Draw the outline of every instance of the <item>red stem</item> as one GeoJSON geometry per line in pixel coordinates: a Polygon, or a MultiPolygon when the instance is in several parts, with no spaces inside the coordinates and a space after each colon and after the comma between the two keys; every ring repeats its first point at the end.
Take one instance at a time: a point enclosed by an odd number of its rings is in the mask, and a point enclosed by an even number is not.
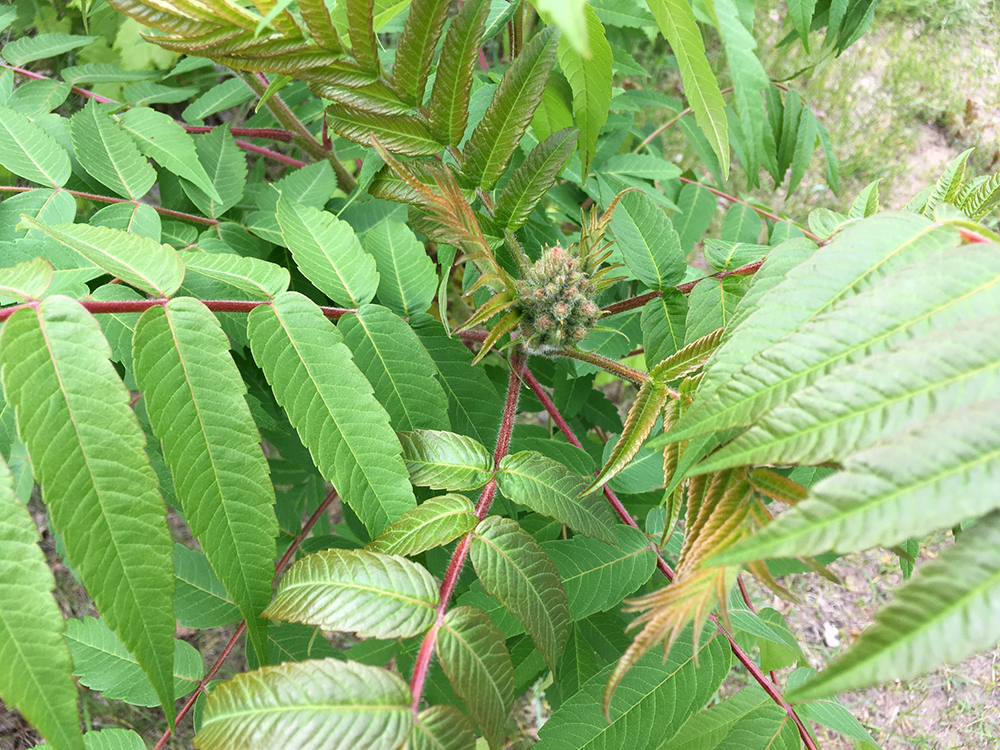
{"type": "MultiPolygon", "coordinates": [[[[78,300],[92,314],[109,313],[128,313],[143,312],[153,307],[165,305],[168,300],[162,299],[105,301],[91,300],[78,300]]],[[[252,301],[232,300],[200,300],[208,309],[217,312],[248,313],[257,307],[272,304],[267,300],[252,301]]],[[[330,307],[320,307],[325,317],[336,320],[344,315],[357,312],[353,309],[330,307]]],[[[0,308],[0,322],[4,321],[21,308],[33,306],[37,303],[28,303],[0,308]]]]}
{"type": "MultiPolygon", "coordinates": [[[[291,142],[294,137],[294,133],[286,130],[271,128],[243,128],[233,127],[229,130],[234,136],[275,140],[283,142],[291,142]]],[[[215,126],[199,126],[183,125],[184,129],[190,133],[207,133],[213,130],[215,126]]]]}
{"type": "MultiPolygon", "coordinates": [[[[317,509],[307,521],[299,534],[276,564],[272,583],[276,582],[288,566],[292,558],[309,533],[337,496],[336,490],[331,490],[317,509]]],[[[205,687],[215,676],[241,636],[246,628],[245,620],[239,626],[214,663],[176,716],[175,725],[181,721],[192,708],[200,693],[204,691],[205,687]]],[[[171,736],[171,730],[166,729],[154,747],[154,750],[162,750],[171,736]]]]}
{"type": "MultiPolygon", "coordinates": [[[[85,199],[112,204],[128,203],[134,205],[147,205],[159,213],[193,222],[216,227],[220,222],[217,220],[172,210],[134,200],[106,196],[79,191],[62,188],[56,188],[71,195],[85,199]]],[[[0,191],[21,193],[50,188],[32,187],[24,187],[0,185],[0,191]]]]}
{"type": "MultiPolygon", "coordinates": [[[[785,710],[796,725],[807,750],[818,750],[803,722],[794,709],[783,697],[776,685],[769,680],[751,658],[722,626],[715,617],[711,616],[718,629],[727,639],[734,655],[775,702],[785,710]]],[[[530,371],[526,369],[523,376],[524,381],[539,400],[569,442],[577,447],[583,447],[548,395],[530,371]]],[[[639,528],[635,521],[610,489],[605,485],[605,494],[615,511],[625,523],[635,528],[639,528]]],[[[670,582],[674,577],[674,572],[662,557],[656,545],[649,545],[656,556],[656,566],[670,582]]],[[[750,603],[740,580],[741,589],[750,603]]]]}
{"type": "MultiPolygon", "coordinates": [[[[449,563],[440,591],[436,622],[426,634],[419,650],[410,684],[413,698],[412,711],[415,718],[418,713],[427,674],[435,648],[437,634],[443,623],[448,606],[467,556],[473,532],[469,532],[458,544],[449,563]]],[[[494,453],[494,471],[498,470],[501,461],[507,455],[512,435],[522,381],[527,372],[525,368],[526,360],[523,353],[516,351],[509,356],[510,372],[504,411],[494,453]]],[[[474,511],[480,520],[485,518],[495,496],[497,486],[494,476],[483,489],[474,511]]]]}
{"type": "Polygon", "coordinates": [[[285,155],[250,143],[239,139],[234,139],[236,145],[243,149],[266,157],[295,167],[304,167],[308,163],[285,155]]]}
{"type": "MultiPolygon", "coordinates": [[[[763,265],[764,261],[759,260],[734,269],[721,271],[714,274],[681,284],[675,287],[679,291],[684,294],[689,294],[697,284],[711,278],[721,279],[729,276],[740,275],[752,275],[763,265]]],[[[662,292],[658,290],[640,295],[605,306],[602,310],[606,315],[612,315],[642,307],[649,301],[662,296],[662,292]]]]}

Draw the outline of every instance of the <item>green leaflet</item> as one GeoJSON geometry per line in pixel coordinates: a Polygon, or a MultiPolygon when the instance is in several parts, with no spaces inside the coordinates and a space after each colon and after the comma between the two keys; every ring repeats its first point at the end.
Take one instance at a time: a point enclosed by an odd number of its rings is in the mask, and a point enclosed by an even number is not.
{"type": "Polygon", "coordinates": [[[688,297],[689,306],[685,328],[686,334],[686,343],[690,344],[708,335],[718,329],[726,327],[735,314],[736,309],[746,290],[748,282],[746,278],[739,276],[729,276],[721,279],[709,278],[699,283],[688,297]]]}
{"type": "Polygon", "coordinates": [[[293,743],[298,750],[324,750],[333,746],[351,746],[368,750],[396,750],[405,742],[413,722],[410,706],[412,699],[409,688],[401,678],[384,669],[329,658],[298,663],[288,663],[241,674],[214,689],[205,703],[201,727],[193,742],[198,750],[269,750],[293,743]]]}
{"type": "Polygon", "coordinates": [[[384,406],[390,417],[390,424],[395,430],[447,429],[447,400],[442,387],[433,375],[433,364],[409,325],[388,309],[375,305],[365,305],[359,309],[357,314],[344,316],[337,325],[353,355],[354,361],[372,385],[376,399],[384,406]]]}
{"type": "Polygon", "coordinates": [[[372,113],[333,103],[326,109],[329,124],[340,136],[364,145],[370,145],[372,133],[383,146],[391,152],[407,156],[428,156],[438,154],[443,147],[421,121],[409,116],[372,113]]]}
{"type": "Polygon", "coordinates": [[[126,729],[104,729],[100,731],[89,731],[84,736],[84,743],[86,750],[144,750],[145,744],[140,736],[132,730],[126,729]]]}
{"type": "Polygon", "coordinates": [[[497,223],[514,232],[525,224],[535,207],[545,194],[555,183],[565,163],[571,155],[580,132],[572,128],[565,128],[552,134],[534,148],[524,161],[516,169],[497,198],[495,216],[497,223]]]}
{"type": "Polygon", "coordinates": [[[189,284],[192,276],[196,275],[224,283],[249,295],[253,298],[269,300],[286,291],[290,282],[290,275],[287,269],[271,263],[253,258],[226,253],[198,253],[191,252],[181,255],[187,271],[185,277],[189,284]]]}
{"type": "Polygon", "coordinates": [[[792,693],[796,701],[816,699],[898,678],[907,679],[926,673],[945,663],[956,664],[980,649],[993,648],[999,638],[997,610],[1000,606],[1000,514],[994,512],[966,530],[955,544],[944,549],[936,559],[923,564],[912,579],[896,589],[893,600],[875,613],[875,624],[869,627],[845,654],[792,693]]]}
{"type": "Polygon", "coordinates": [[[483,118],[473,131],[464,149],[466,159],[463,170],[469,181],[485,190],[489,190],[504,172],[528,126],[540,101],[548,76],[555,62],[556,52],[555,28],[547,27],[540,31],[529,41],[504,75],[483,118]]]}
{"type": "Polygon", "coordinates": [[[664,661],[662,653],[648,653],[632,667],[623,679],[611,702],[608,721],[604,717],[601,706],[605,685],[614,667],[610,665],[589,680],[583,688],[556,710],[539,732],[538,750],[615,750],[654,747],[672,737],[687,719],[707,703],[729,670],[731,656],[725,639],[717,635],[699,644],[697,668],[694,663],[691,639],[689,630],[677,640],[664,661]]]}
{"type": "Polygon", "coordinates": [[[757,186],[760,166],[767,158],[764,151],[765,131],[769,126],[761,93],[770,86],[770,80],[755,51],[757,45],[751,30],[744,26],[736,0],[714,0],[714,7],[718,22],[718,28],[725,48],[733,83],[735,98],[745,141],[746,171],[750,185],[757,186]]]}
{"type": "Polygon", "coordinates": [[[741,750],[752,747],[768,748],[770,750],[799,750],[802,745],[798,731],[793,721],[784,708],[772,702],[759,706],[736,720],[720,743],[716,747],[720,750],[741,750]]]}
{"type": "Polygon", "coordinates": [[[663,382],[652,379],[644,382],[630,409],[623,430],[610,455],[596,478],[580,494],[589,493],[606,484],[623,470],[633,459],[652,430],[670,395],[669,390],[663,382]]]}
{"type": "Polygon", "coordinates": [[[611,229],[628,266],[638,279],[651,288],[666,290],[683,280],[686,266],[678,235],[670,221],[659,206],[644,193],[630,192],[622,197],[612,218],[611,229]]]}
{"type": "Polygon", "coordinates": [[[314,304],[299,294],[287,292],[277,296],[273,304],[256,308],[247,318],[252,353],[285,410],[324,477],[332,482],[345,502],[357,513],[373,537],[383,532],[387,526],[416,505],[397,441],[389,425],[388,415],[373,397],[371,386],[353,363],[349,349],[343,344],[339,333],[314,304]]]}
{"type": "Polygon", "coordinates": [[[684,347],[688,302],[686,296],[676,289],[663,290],[663,295],[650,300],[644,307],[641,316],[641,325],[643,336],[644,355],[647,366],[654,366],[684,347]]]}
{"type": "Polygon", "coordinates": [[[158,214],[151,206],[144,204],[119,203],[107,206],[94,214],[88,223],[93,226],[104,226],[114,229],[119,229],[150,238],[159,242],[162,235],[162,224],[158,214]]]}
{"type": "Polygon", "coordinates": [[[682,252],[687,255],[702,238],[708,226],[717,207],[717,202],[714,196],[706,187],[696,184],[684,184],[676,202],[679,210],[672,218],[673,225],[680,239],[682,252]]]}
{"type": "Polygon", "coordinates": [[[581,163],[581,181],[586,182],[596,150],[597,140],[609,114],[613,79],[612,73],[613,57],[611,48],[606,38],[604,26],[593,8],[584,3],[581,14],[587,42],[586,48],[582,48],[577,39],[568,34],[560,38],[558,46],[558,59],[563,72],[570,84],[573,94],[572,102],[575,121],[580,132],[579,147],[581,163]]]}
{"type": "Polygon", "coordinates": [[[59,243],[75,251],[108,273],[154,296],[162,298],[170,296],[180,287],[184,274],[184,266],[176,250],[147,237],[105,227],[79,224],[57,224],[45,225],[25,216],[21,225],[40,230],[59,243]]]}
{"type": "Polygon", "coordinates": [[[428,128],[437,140],[446,145],[457,146],[461,141],[467,125],[469,101],[474,72],[490,6],[489,0],[471,0],[464,4],[453,20],[446,34],[439,58],[432,90],[428,106],[428,128]]]}
{"type": "Polygon", "coordinates": [[[136,199],[145,195],[156,181],[156,170],[145,160],[133,140],[109,114],[92,98],[86,106],[70,118],[70,132],[75,156],[86,171],[101,183],[122,197],[136,199]]]}
{"type": "Polygon", "coordinates": [[[793,394],[841,364],[857,361],[866,355],[923,333],[1000,310],[1000,265],[993,245],[975,244],[948,249],[939,254],[912,264],[799,326],[793,333],[759,353],[729,380],[704,407],[713,409],[715,426],[729,427],[750,423],[793,394]]]}
{"type": "Polygon", "coordinates": [[[661,383],[667,383],[692,374],[699,370],[718,347],[725,333],[725,329],[720,328],[692,342],[651,369],[650,377],[661,383]]]}
{"type": "MultiPolygon", "coordinates": [[[[775,249],[762,271],[774,260],[775,267],[790,266],[783,279],[757,298],[756,307],[746,315],[709,364],[695,403],[670,435],[671,439],[685,439],[717,428],[710,398],[755,354],[774,344],[803,324],[845,299],[865,290],[909,263],[938,254],[959,243],[959,236],[948,227],[935,227],[924,218],[910,213],[882,213],[848,228],[831,243],[809,254],[805,240],[791,240],[775,249]],[[786,261],[774,258],[779,252],[786,261]]],[[[764,276],[765,282],[775,278],[769,274],[764,276]]]]}
{"type": "Polygon", "coordinates": [[[188,124],[202,124],[205,118],[222,111],[243,104],[254,97],[253,92],[241,78],[231,78],[211,88],[203,94],[192,101],[182,112],[182,117],[188,124]]]}
{"type": "Polygon", "coordinates": [[[427,80],[435,49],[449,9],[449,3],[444,0],[415,0],[411,5],[409,14],[397,44],[395,59],[392,72],[394,87],[404,101],[412,105],[418,106],[422,104],[427,80]]]}
{"type": "Polygon", "coordinates": [[[594,51],[594,43],[592,33],[589,27],[589,15],[585,10],[587,6],[585,0],[536,0],[532,5],[547,25],[555,25],[560,30],[561,34],[578,54],[585,57],[594,51]]]}
{"type": "Polygon", "coordinates": [[[413,733],[410,739],[412,750],[475,750],[476,742],[473,726],[467,717],[456,706],[446,705],[436,705],[424,710],[416,717],[413,733]]]}
{"type": "Polygon", "coordinates": [[[216,576],[205,554],[175,543],[173,555],[176,585],[176,592],[174,596],[174,609],[178,623],[184,627],[203,629],[218,627],[241,620],[239,611],[216,576]]]}
{"type": "Polygon", "coordinates": [[[582,634],[580,628],[574,623],[570,628],[567,644],[562,655],[559,666],[554,676],[560,699],[564,701],[578,693],[593,676],[597,674],[603,662],[598,663],[598,656],[595,650],[582,634]]]}
{"type": "Polygon", "coordinates": [[[26,444],[55,528],[62,532],[70,564],[78,570],[104,618],[138,660],[152,682],[172,724],[173,704],[172,670],[174,622],[170,597],[174,589],[170,558],[172,545],[155,476],[144,451],[145,439],[129,405],[129,395],[109,361],[110,349],[95,320],[76,302],[60,295],[45,299],[37,309],[20,309],[7,320],[0,334],[0,350],[5,396],[16,409],[19,432],[26,444]]]}
{"type": "Polygon", "coordinates": [[[214,315],[197,299],[178,298],[144,312],[136,326],[133,346],[136,381],[144,393],[154,435],[159,439],[190,529],[206,552],[214,570],[243,615],[259,659],[266,661],[266,624],[257,616],[270,600],[278,525],[273,508],[275,497],[256,425],[244,398],[246,387],[229,352],[229,341],[214,315]]]}
{"type": "Polygon", "coordinates": [[[507,716],[515,697],[514,670],[503,636],[485,613],[475,607],[458,607],[448,612],[438,634],[437,649],[442,668],[449,679],[457,695],[464,700],[469,711],[493,749],[502,747],[507,716]]]}
{"type": "Polygon", "coordinates": [[[549,666],[554,669],[566,640],[569,618],[567,597],[555,567],[543,548],[513,520],[490,515],[480,524],[472,536],[470,552],[476,572],[486,591],[496,598],[522,622],[549,666]]]}
{"type": "Polygon", "coordinates": [[[0,165],[11,172],[32,182],[59,187],[65,184],[71,173],[71,165],[68,153],[49,133],[20,113],[0,103],[0,165]]]}
{"type": "Polygon", "coordinates": [[[53,278],[53,268],[51,263],[42,257],[22,262],[14,266],[3,268],[0,278],[0,294],[23,301],[39,299],[49,287],[53,278]]]}
{"type": "Polygon", "coordinates": [[[472,530],[478,522],[472,502],[462,494],[448,494],[430,499],[406,513],[398,520],[389,526],[384,533],[367,545],[366,549],[384,554],[401,555],[411,557],[432,548],[444,545],[472,530]]]}
{"type": "Polygon", "coordinates": [[[717,557],[731,562],[769,557],[813,556],[834,549],[842,553],[878,546],[890,546],[981,515],[997,507],[994,486],[1000,473],[1000,402],[993,400],[972,407],[943,413],[906,432],[846,458],[844,470],[812,486],[805,501],[790,509],[749,539],[717,557]]]}
{"type": "Polygon", "coordinates": [[[669,745],[662,746],[662,750],[669,748],[676,750],[710,750],[716,748],[738,721],[773,703],[772,699],[758,685],[750,685],[728,698],[694,714],[671,740],[669,745]]]}
{"type": "Polygon", "coordinates": [[[125,111],[117,116],[118,122],[134,139],[143,155],[151,158],[168,171],[191,182],[215,200],[222,200],[200,162],[193,138],[169,116],[147,107],[138,107],[125,111]]]}
{"type": "Polygon", "coordinates": [[[208,132],[195,137],[195,147],[199,160],[220,198],[217,200],[195,184],[182,177],[181,185],[185,193],[198,208],[203,215],[214,218],[218,218],[242,199],[247,175],[247,165],[245,153],[237,146],[231,132],[228,122],[208,132]]]}
{"type": "Polygon", "coordinates": [[[480,488],[489,481],[493,472],[493,457],[483,445],[468,437],[450,432],[431,430],[416,430],[408,432],[399,432],[398,437],[403,449],[403,456],[412,483],[419,486],[426,486],[433,489],[472,490],[480,488]]]}
{"type": "Polygon", "coordinates": [[[281,196],[277,205],[277,219],[282,235],[298,267],[315,286],[339,305],[355,308],[372,300],[379,282],[375,260],[363,250],[350,225],[327,212],[298,204],[281,196]]]}
{"type": "Polygon", "coordinates": [[[694,14],[687,0],[647,0],[648,5],[662,33],[669,43],[677,59],[686,96],[699,126],[719,159],[724,178],[729,176],[729,155],[728,128],[724,110],[725,105],[714,75],[705,56],[705,46],[694,14]]]}
{"type": "Polygon", "coordinates": [[[547,542],[541,544],[555,564],[567,593],[571,620],[576,621],[612,608],[650,579],[657,561],[644,534],[639,530],[618,524],[613,530],[616,541],[614,546],[579,536],[572,539],[547,542]]]}
{"type": "Polygon", "coordinates": [[[4,551],[0,561],[0,651],[6,655],[0,673],[0,696],[6,704],[20,711],[53,747],[59,750],[81,750],[83,744],[79,728],[76,690],[70,677],[72,666],[68,650],[61,637],[65,627],[63,617],[50,593],[55,587],[55,580],[38,545],[39,533],[26,507],[14,493],[14,479],[7,464],[0,457],[0,546],[4,551]]]}
{"type": "MultiPolygon", "coordinates": [[[[159,706],[160,701],[156,692],[134,657],[102,619],[87,616],[80,619],[73,618],[67,619],[65,637],[73,658],[74,673],[83,685],[102,693],[108,699],[122,700],[133,705],[146,706],[159,706]]],[[[173,638],[174,660],[173,686],[175,697],[180,698],[192,692],[205,673],[201,656],[195,648],[186,642],[173,638]]]]}
{"type": "Polygon", "coordinates": [[[930,217],[934,216],[934,209],[941,203],[954,203],[962,186],[966,170],[967,161],[973,150],[970,148],[951,161],[929,195],[921,211],[923,215],[930,217]]]}
{"type": "Polygon", "coordinates": [[[373,0],[346,0],[345,5],[352,51],[353,55],[362,69],[377,73],[379,69],[378,44],[373,23],[374,5],[373,0]]]}
{"type": "Polygon", "coordinates": [[[62,33],[44,33],[32,37],[24,36],[16,39],[5,45],[2,52],[4,59],[13,66],[22,66],[27,63],[59,55],[74,49],[85,46],[94,41],[97,37],[73,35],[62,33]]]}
{"type": "Polygon", "coordinates": [[[618,544],[615,532],[616,519],[609,505],[601,494],[593,493],[581,498],[581,494],[589,483],[588,479],[567,469],[563,464],[535,451],[522,451],[505,457],[500,463],[497,478],[500,491],[507,498],[536,512],[553,518],[577,532],[611,544],[618,544]]]}
{"type": "Polygon", "coordinates": [[[881,179],[868,184],[858,195],[851,204],[849,211],[849,218],[859,219],[868,217],[878,212],[880,208],[879,201],[879,187],[881,179]]]}
{"type": "Polygon", "coordinates": [[[796,32],[801,40],[807,53],[809,49],[809,33],[816,5],[816,0],[790,0],[788,3],[788,15],[796,32]]]}
{"type": "Polygon", "coordinates": [[[434,264],[410,227],[400,221],[386,220],[378,224],[363,235],[362,242],[364,248],[375,260],[379,278],[377,292],[378,302],[400,315],[407,316],[425,312],[430,306],[435,294],[437,283],[434,264]]]}
{"type": "Polygon", "coordinates": [[[398,556],[362,550],[329,549],[306,556],[290,568],[281,581],[274,599],[264,612],[266,617],[311,625],[327,630],[356,633],[363,638],[373,637],[383,639],[415,636],[423,632],[434,622],[439,596],[435,580],[422,566],[398,556]]]}
{"type": "Polygon", "coordinates": [[[1000,360],[1000,314],[934,332],[923,338],[907,341],[892,350],[835,370],[768,412],[761,420],[697,468],[698,473],[751,463],[792,463],[813,464],[840,460],[943,411],[967,407],[996,395],[1000,360]]]}

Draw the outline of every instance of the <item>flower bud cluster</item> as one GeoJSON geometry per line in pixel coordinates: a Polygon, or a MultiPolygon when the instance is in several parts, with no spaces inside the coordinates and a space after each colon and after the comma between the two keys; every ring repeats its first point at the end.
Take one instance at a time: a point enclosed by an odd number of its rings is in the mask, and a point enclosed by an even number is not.
{"type": "Polygon", "coordinates": [[[561,348],[581,341],[596,324],[601,310],[592,298],[593,290],[587,274],[583,271],[580,259],[558,245],[545,251],[527,272],[525,278],[516,282],[518,308],[522,315],[520,327],[521,339],[529,351],[538,352],[561,348]]]}

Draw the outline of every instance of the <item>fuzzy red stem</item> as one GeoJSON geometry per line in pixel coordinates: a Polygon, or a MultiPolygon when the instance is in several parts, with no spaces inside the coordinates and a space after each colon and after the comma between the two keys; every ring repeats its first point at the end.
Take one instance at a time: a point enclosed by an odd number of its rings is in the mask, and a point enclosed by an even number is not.
{"type": "MultiPolygon", "coordinates": [[[[448,606],[467,556],[473,532],[469,532],[458,544],[453,554],[441,586],[436,622],[426,634],[419,650],[410,683],[413,700],[411,708],[415,718],[418,713],[427,674],[435,648],[437,634],[443,623],[448,606]]],[[[494,453],[494,471],[498,470],[501,461],[507,455],[512,435],[522,381],[524,377],[526,360],[522,353],[515,352],[509,357],[510,373],[504,411],[494,453]]],[[[485,518],[495,496],[497,484],[494,476],[483,489],[474,511],[480,520],[485,518]]]]}
{"type": "MultiPolygon", "coordinates": [[[[92,314],[108,313],[118,313],[143,312],[153,307],[166,304],[167,299],[159,299],[104,301],[83,299],[78,301],[92,314]]],[[[270,301],[214,300],[200,300],[208,309],[217,312],[248,313],[257,307],[270,304],[270,301]]],[[[353,314],[355,310],[345,308],[327,307],[320,307],[326,318],[336,320],[346,314],[353,314]]],[[[4,321],[21,308],[31,306],[35,303],[25,303],[8,307],[0,308],[0,322],[4,321]]]]}
{"type": "MultiPolygon", "coordinates": [[[[291,142],[296,134],[286,130],[271,128],[243,128],[233,127],[229,130],[233,136],[238,137],[258,138],[281,141],[282,142],[291,142]]],[[[189,133],[198,134],[211,132],[215,126],[199,126],[183,125],[185,131],[189,133]]]]}
{"type": "MultiPolygon", "coordinates": [[[[752,602],[742,575],[743,574],[737,576],[737,584],[743,600],[747,607],[752,613],[756,614],[756,609],[752,602]]],[[[776,686],[780,687],[777,674],[775,670],[770,670],[769,675],[771,680],[776,686]]]]}
{"type": "MultiPolygon", "coordinates": [[[[752,275],[762,266],[764,261],[759,260],[731,270],[724,270],[674,287],[684,294],[689,294],[697,284],[711,278],[721,279],[729,276],[740,275],[752,275]]],[[[642,307],[651,300],[662,296],[662,292],[657,290],[640,295],[605,306],[602,310],[605,315],[613,315],[642,307]]]]}
{"type": "Polygon", "coordinates": [[[266,157],[292,166],[301,168],[308,164],[305,162],[285,155],[250,143],[239,139],[234,139],[236,145],[243,149],[266,157]]]}
{"type": "MultiPolygon", "coordinates": [[[[711,616],[719,631],[726,637],[735,656],[774,701],[785,710],[796,725],[807,750],[818,750],[803,722],[794,709],[783,697],[776,685],[769,680],[751,658],[722,626],[715,617],[711,616]]],[[[526,369],[524,373],[524,380],[533,393],[542,403],[548,413],[570,443],[578,447],[583,447],[550,398],[530,371],[526,369]]],[[[626,524],[638,529],[638,525],[610,489],[605,485],[605,494],[615,511],[626,524]]],[[[671,582],[674,578],[674,572],[662,557],[656,546],[650,546],[656,556],[656,564],[661,573],[671,582]]]]}
{"type": "MultiPolygon", "coordinates": [[[[216,226],[221,222],[217,220],[172,210],[138,201],[95,194],[62,188],[56,188],[74,196],[94,201],[112,204],[126,203],[134,205],[146,205],[161,214],[211,226],[216,226]]],[[[33,187],[24,187],[0,185],[0,192],[13,192],[20,193],[49,188],[33,187]]]]}
{"type": "MultiPolygon", "coordinates": [[[[272,583],[277,581],[288,566],[293,556],[319,519],[337,496],[336,490],[331,490],[317,509],[303,526],[299,534],[282,557],[275,565],[275,573],[272,579],[272,583]]],[[[214,663],[176,716],[175,725],[183,719],[192,708],[200,693],[204,691],[206,685],[212,680],[246,628],[245,620],[239,626],[214,663]]],[[[171,736],[171,731],[167,728],[154,747],[154,750],[162,750],[171,736]]]]}

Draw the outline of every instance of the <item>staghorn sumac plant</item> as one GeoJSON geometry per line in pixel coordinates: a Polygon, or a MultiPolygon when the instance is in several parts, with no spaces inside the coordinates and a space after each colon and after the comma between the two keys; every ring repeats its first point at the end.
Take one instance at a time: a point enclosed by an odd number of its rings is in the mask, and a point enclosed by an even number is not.
{"type": "MultiPolygon", "coordinates": [[[[536,738],[539,749],[818,746],[812,721],[874,744],[835,693],[924,671],[1000,641],[991,608],[997,596],[998,286],[997,238],[978,223],[1000,204],[1000,181],[966,174],[967,152],[903,211],[880,213],[877,182],[851,202],[846,214],[814,211],[806,228],[726,191],[732,146],[748,182],[800,183],[818,143],[835,191],[837,169],[823,125],[794,91],[770,81],[754,52],[752,2],[665,0],[558,8],[494,0],[343,3],[109,0],[112,7],[150,28],[148,40],[186,57],[162,75],[95,63],[47,68],[65,82],[23,67],[85,49],[93,37],[24,33],[6,43],[0,89],[0,165],[17,178],[0,187],[0,507],[0,692],[55,749],[162,746],[194,714],[196,748],[468,748],[524,742],[509,718],[517,696],[543,693],[552,713],[536,738]],[[905,552],[912,539],[973,522],[972,527],[900,589],[872,629],[825,671],[812,675],[780,614],[755,608],[741,581],[743,569],[786,596],[765,561],[790,557],[831,578],[816,556],[882,545],[905,552]],[[116,729],[80,732],[78,686],[114,701],[163,708],[154,737],[116,729]],[[628,51],[656,27],[670,44],[688,103],[618,82],[645,74],[628,51]],[[63,617],[29,503],[94,606],[63,617]],[[656,145],[663,130],[635,117],[649,106],[673,110],[703,168],[683,173],[656,145]],[[730,65],[734,109],[727,106],[707,58],[699,21],[714,27],[730,65]],[[230,642],[209,670],[179,630],[225,629],[230,642]],[[737,662],[754,684],[722,700],[719,685],[737,662]],[[626,383],[627,418],[601,387],[596,374],[626,383]],[[239,643],[248,668],[234,675],[218,672],[239,643]],[[720,197],[729,203],[718,237],[704,237],[720,197]],[[78,86],[86,82],[117,84],[120,100],[78,86]],[[783,688],[774,670],[798,664],[783,688]]],[[[843,52],[869,25],[874,2],[793,4],[788,24],[803,43],[826,27],[822,54],[843,52]]]]}

